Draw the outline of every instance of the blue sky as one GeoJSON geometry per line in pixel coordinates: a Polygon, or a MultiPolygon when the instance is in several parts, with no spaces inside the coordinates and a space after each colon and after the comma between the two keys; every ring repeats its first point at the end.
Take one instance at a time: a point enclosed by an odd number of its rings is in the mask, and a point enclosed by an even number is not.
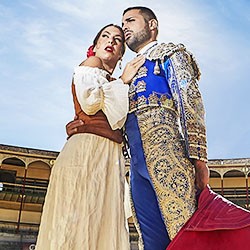
{"type": "MultiPolygon", "coordinates": [[[[194,54],[199,63],[202,73],[200,85],[206,109],[206,115],[208,146],[208,155],[210,159],[250,157],[250,121],[249,100],[250,84],[249,80],[250,66],[250,1],[246,0],[191,0],[187,1],[153,0],[144,1],[136,0],[125,1],[83,0],[17,0],[13,1],[1,0],[0,5],[0,107],[0,143],[19,146],[59,151],[66,141],[65,125],[74,115],[71,93],[71,81],[73,69],[85,58],[86,50],[91,43],[97,31],[106,24],[111,23],[121,24],[122,11],[129,6],[142,5],[152,8],[158,17],[160,25],[159,42],[165,42],[184,43],[188,49],[194,54]]],[[[132,58],[134,54],[127,50],[123,63],[132,58]]],[[[115,76],[119,75],[120,71],[116,69],[115,76]]]]}

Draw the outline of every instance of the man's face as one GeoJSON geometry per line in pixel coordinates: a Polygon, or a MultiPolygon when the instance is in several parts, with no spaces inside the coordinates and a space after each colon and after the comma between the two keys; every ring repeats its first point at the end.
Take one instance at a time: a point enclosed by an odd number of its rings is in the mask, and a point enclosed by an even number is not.
{"type": "Polygon", "coordinates": [[[133,51],[137,52],[148,43],[150,42],[151,37],[151,33],[149,28],[148,21],[147,23],[142,15],[141,15],[139,10],[130,10],[125,13],[122,19],[122,26],[125,36],[125,40],[128,47],[133,51]]]}

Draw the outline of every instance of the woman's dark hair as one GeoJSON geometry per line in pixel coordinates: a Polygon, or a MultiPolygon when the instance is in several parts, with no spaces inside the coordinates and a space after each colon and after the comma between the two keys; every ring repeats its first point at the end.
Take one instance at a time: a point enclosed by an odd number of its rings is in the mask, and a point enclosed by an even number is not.
{"type": "Polygon", "coordinates": [[[133,6],[135,7],[130,7],[124,10],[123,15],[127,12],[131,10],[139,10],[139,11],[145,20],[147,22],[151,20],[152,19],[154,19],[158,21],[156,16],[152,10],[146,7],[138,6],[133,6]]]}
{"type": "Polygon", "coordinates": [[[94,47],[95,47],[101,34],[105,28],[106,30],[106,28],[111,26],[115,27],[121,31],[122,39],[122,55],[124,55],[125,51],[125,38],[124,33],[121,27],[117,25],[113,24],[109,24],[105,26],[97,33],[97,34],[93,41],[93,43],[94,47]]]}

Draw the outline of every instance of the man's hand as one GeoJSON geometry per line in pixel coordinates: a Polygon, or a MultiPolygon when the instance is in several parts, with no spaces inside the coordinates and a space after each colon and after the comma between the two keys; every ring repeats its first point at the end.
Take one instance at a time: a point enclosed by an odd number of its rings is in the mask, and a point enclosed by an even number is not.
{"type": "Polygon", "coordinates": [[[203,161],[198,160],[194,160],[195,174],[195,183],[197,187],[199,190],[203,190],[209,182],[209,170],[206,163],[203,161]]]}
{"type": "Polygon", "coordinates": [[[78,127],[82,126],[83,124],[84,126],[84,122],[81,120],[80,120],[75,116],[74,120],[69,122],[66,126],[66,132],[68,136],[69,137],[76,133],[77,133],[78,127]]]}

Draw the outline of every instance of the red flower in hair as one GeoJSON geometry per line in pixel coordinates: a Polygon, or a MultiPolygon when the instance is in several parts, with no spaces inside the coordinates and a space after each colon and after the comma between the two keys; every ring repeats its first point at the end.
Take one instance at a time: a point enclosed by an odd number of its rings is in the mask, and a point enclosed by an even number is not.
{"type": "Polygon", "coordinates": [[[91,45],[88,49],[87,53],[87,57],[90,57],[95,55],[95,52],[93,51],[94,45],[91,45]]]}

